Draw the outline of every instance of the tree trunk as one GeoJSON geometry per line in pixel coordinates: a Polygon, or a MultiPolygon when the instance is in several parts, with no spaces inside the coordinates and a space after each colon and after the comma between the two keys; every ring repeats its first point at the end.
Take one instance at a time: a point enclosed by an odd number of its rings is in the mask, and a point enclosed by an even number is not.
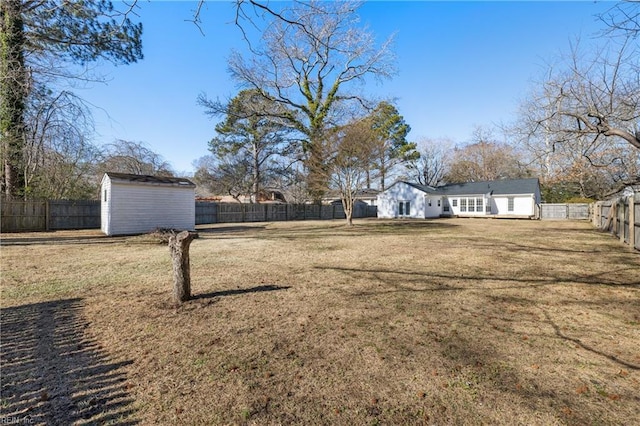
{"type": "Polygon", "coordinates": [[[192,241],[197,235],[195,232],[184,231],[173,235],[169,239],[169,247],[172,260],[174,282],[173,297],[175,302],[179,304],[188,300],[191,298],[189,248],[192,241]]]}
{"type": "Polygon", "coordinates": [[[24,192],[24,183],[22,174],[25,133],[24,121],[25,101],[28,94],[28,81],[23,52],[25,43],[24,26],[21,14],[21,2],[17,0],[1,0],[0,5],[0,75],[0,136],[3,154],[4,190],[8,197],[20,195],[24,192]]]}
{"type": "Polygon", "coordinates": [[[253,177],[252,188],[252,193],[250,198],[252,203],[258,203],[259,199],[260,175],[260,170],[259,153],[255,144],[254,143],[253,150],[253,174],[252,179],[253,177]]]}

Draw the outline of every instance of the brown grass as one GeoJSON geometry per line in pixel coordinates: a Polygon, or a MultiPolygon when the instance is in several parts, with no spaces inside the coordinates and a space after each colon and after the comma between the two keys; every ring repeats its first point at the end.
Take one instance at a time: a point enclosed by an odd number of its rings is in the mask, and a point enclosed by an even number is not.
{"type": "MultiPolygon", "coordinates": [[[[80,424],[106,420],[119,424],[475,424],[640,424],[640,258],[614,239],[581,222],[557,222],[453,219],[426,221],[360,220],[350,229],[340,221],[219,225],[205,228],[191,246],[192,289],[196,298],[180,307],[170,305],[171,275],[168,248],[147,238],[105,238],[91,232],[2,235],[3,370],[2,415],[30,415],[43,423],[52,416],[80,424]],[[66,351],[87,366],[82,374],[67,365],[69,384],[62,389],[48,382],[47,365],[55,367],[58,361],[30,348],[39,329],[13,318],[26,313],[48,324],[71,306],[75,316],[66,340],[81,339],[90,350],[66,351]],[[96,385],[95,369],[103,374],[96,385]],[[77,381],[95,384],[78,388],[77,381]]],[[[47,350],[62,353],[54,336],[47,350]]]]}

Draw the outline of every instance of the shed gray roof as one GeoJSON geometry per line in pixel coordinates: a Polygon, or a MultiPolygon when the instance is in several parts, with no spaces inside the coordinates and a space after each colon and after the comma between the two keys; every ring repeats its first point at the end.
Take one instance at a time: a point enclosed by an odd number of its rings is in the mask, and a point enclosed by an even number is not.
{"type": "Polygon", "coordinates": [[[534,194],[539,192],[539,182],[537,178],[530,178],[526,179],[506,179],[502,180],[449,184],[438,187],[433,187],[406,182],[403,182],[426,193],[440,195],[475,195],[491,193],[493,195],[524,194],[534,194]]]}
{"type": "Polygon", "coordinates": [[[107,172],[105,173],[112,181],[115,180],[133,183],[140,183],[157,184],[170,186],[191,187],[195,187],[196,185],[188,179],[184,178],[160,176],[142,175],[122,173],[107,172]]]}

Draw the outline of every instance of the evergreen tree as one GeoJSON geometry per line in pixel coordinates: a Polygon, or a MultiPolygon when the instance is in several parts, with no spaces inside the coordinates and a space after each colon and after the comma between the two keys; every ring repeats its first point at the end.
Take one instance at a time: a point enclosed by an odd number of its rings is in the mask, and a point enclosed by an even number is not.
{"type": "Polygon", "coordinates": [[[114,9],[112,2],[107,0],[71,0],[62,2],[54,0],[1,0],[0,5],[0,70],[2,74],[0,84],[0,136],[2,140],[3,192],[8,196],[26,196],[22,169],[24,165],[24,149],[26,137],[25,118],[26,101],[37,80],[50,79],[54,76],[74,77],[70,64],[84,65],[102,58],[116,64],[129,64],[142,58],[142,47],[141,43],[142,25],[131,22],[127,15],[114,9]]]}

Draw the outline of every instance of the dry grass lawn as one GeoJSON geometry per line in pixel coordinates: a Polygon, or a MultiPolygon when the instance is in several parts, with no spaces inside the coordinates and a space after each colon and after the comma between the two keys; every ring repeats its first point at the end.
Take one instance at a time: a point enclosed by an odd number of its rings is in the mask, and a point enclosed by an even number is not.
{"type": "Polygon", "coordinates": [[[190,247],[193,300],[177,308],[170,303],[172,281],[168,248],[143,237],[106,238],[93,231],[3,235],[1,252],[2,280],[2,418],[29,417],[34,424],[165,424],[210,425],[242,424],[369,425],[381,424],[604,425],[640,424],[640,255],[585,223],[496,220],[446,219],[419,221],[359,220],[349,229],[340,221],[318,221],[216,225],[204,229],[190,247]]]}

